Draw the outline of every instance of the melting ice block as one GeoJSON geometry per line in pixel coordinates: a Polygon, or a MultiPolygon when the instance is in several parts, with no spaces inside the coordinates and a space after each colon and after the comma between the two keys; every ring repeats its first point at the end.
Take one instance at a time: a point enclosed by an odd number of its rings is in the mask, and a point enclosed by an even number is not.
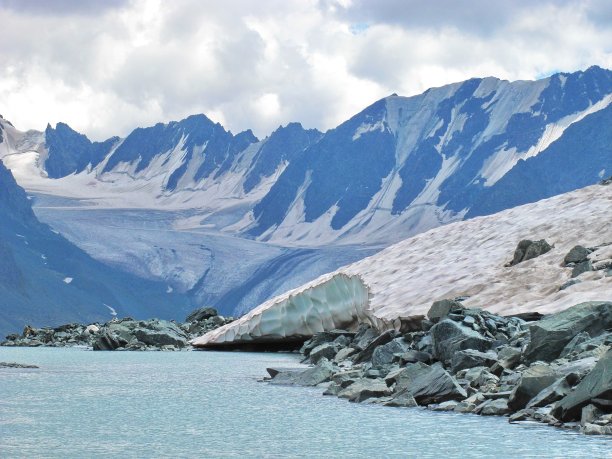
{"type": "Polygon", "coordinates": [[[289,339],[305,339],[318,332],[341,328],[350,328],[361,322],[371,321],[367,308],[369,301],[369,290],[358,275],[351,276],[341,273],[326,276],[315,285],[308,285],[288,292],[261,305],[238,320],[194,340],[192,344],[197,347],[222,346],[226,344],[270,343],[289,339]]]}

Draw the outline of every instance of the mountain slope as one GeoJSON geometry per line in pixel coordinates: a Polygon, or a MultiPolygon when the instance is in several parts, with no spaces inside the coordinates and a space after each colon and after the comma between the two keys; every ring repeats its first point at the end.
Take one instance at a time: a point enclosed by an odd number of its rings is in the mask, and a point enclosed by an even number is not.
{"type": "Polygon", "coordinates": [[[289,240],[312,245],[321,240],[353,240],[361,234],[382,238],[390,221],[402,220],[403,234],[407,235],[462,217],[474,206],[479,206],[472,214],[485,212],[486,205],[477,205],[496,192],[490,188],[505,179],[496,189],[519,193],[524,184],[520,171],[545,163],[549,168],[549,181],[576,162],[574,158],[579,153],[591,173],[565,177],[556,187],[543,184],[531,198],[498,204],[490,209],[497,210],[596,183],[600,171],[612,172],[609,149],[604,146],[611,127],[606,114],[612,100],[612,72],[593,66],[585,72],[558,74],[543,80],[510,82],[489,78],[472,80],[429,90],[421,95],[407,98],[394,95],[377,102],[335,129],[328,131],[318,143],[310,147],[286,168],[268,193],[254,208],[254,224],[248,234],[273,241],[289,240]],[[581,153],[575,152],[578,137],[581,143],[581,153]],[[531,158],[539,158],[544,152],[547,159],[527,161],[531,158]],[[601,135],[590,136],[597,128],[601,135]]]}
{"type": "Polygon", "coordinates": [[[114,270],[92,258],[36,219],[24,190],[19,187],[9,171],[0,163],[0,264],[0,335],[19,330],[27,323],[37,326],[56,325],[70,321],[82,321],[109,320],[113,311],[122,316],[148,317],[152,315],[169,318],[184,314],[190,307],[190,303],[184,295],[166,292],[165,286],[114,270]]]}

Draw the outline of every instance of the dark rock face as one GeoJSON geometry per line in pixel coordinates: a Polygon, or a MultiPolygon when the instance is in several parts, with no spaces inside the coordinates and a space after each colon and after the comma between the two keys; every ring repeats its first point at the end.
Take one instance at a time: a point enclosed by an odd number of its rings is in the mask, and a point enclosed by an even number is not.
{"type": "Polygon", "coordinates": [[[444,319],[433,327],[431,331],[433,346],[433,357],[438,360],[445,362],[451,360],[457,351],[471,349],[483,352],[492,348],[492,340],[486,338],[466,326],[451,320],[444,319]]]}
{"type": "Polygon", "coordinates": [[[535,258],[545,253],[549,252],[553,248],[543,239],[538,241],[524,240],[520,241],[514,253],[513,259],[510,264],[511,267],[525,261],[535,258]]]}
{"type": "Polygon", "coordinates": [[[525,360],[530,363],[537,360],[550,361],[558,357],[564,348],[578,333],[586,332],[593,336],[601,333],[612,326],[612,302],[587,302],[578,305],[556,314],[550,316],[530,326],[531,341],[525,352],[525,360]]]}
{"type": "Polygon", "coordinates": [[[603,406],[607,410],[612,409],[612,349],[609,349],[600,359],[597,364],[589,374],[587,374],[574,390],[560,401],[555,407],[552,412],[554,416],[563,421],[568,421],[575,420],[580,418],[582,408],[590,403],[603,406]]]}

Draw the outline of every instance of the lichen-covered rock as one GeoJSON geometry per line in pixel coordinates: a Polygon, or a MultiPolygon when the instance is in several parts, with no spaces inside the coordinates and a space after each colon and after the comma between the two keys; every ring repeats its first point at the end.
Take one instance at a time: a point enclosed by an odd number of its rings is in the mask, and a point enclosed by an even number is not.
{"type": "Polygon", "coordinates": [[[530,325],[530,342],[524,355],[525,361],[529,363],[538,360],[549,362],[559,357],[565,346],[579,333],[586,332],[593,336],[600,334],[612,326],[612,302],[601,301],[599,302],[588,302],[579,304],[556,314],[548,316],[541,320],[530,325]]]}

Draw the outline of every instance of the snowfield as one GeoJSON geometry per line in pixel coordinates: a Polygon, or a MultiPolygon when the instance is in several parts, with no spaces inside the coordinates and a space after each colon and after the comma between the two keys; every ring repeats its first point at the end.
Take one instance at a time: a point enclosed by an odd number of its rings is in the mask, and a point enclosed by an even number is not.
{"type": "Polygon", "coordinates": [[[584,273],[578,277],[581,282],[560,291],[561,286],[571,278],[571,268],[563,267],[563,258],[572,247],[579,244],[588,247],[602,246],[588,257],[594,262],[612,259],[612,245],[601,246],[612,241],[612,186],[594,185],[583,189],[512,209],[490,216],[449,224],[405,240],[374,255],[325,275],[305,285],[265,302],[240,319],[194,340],[194,345],[201,346],[237,342],[260,341],[276,337],[303,336],[337,327],[339,322],[347,326],[346,314],[351,313],[354,320],[363,314],[370,322],[390,326],[397,317],[425,314],[433,301],[462,296],[468,297],[463,303],[469,307],[480,307],[496,313],[505,314],[536,311],[545,314],[555,312],[584,301],[597,300],[612,300],[612,278],[606,269],[584,273]],[[512,267],[507,267],[518,242],[523,239],[545,239],[554,247],[550,252],[512,267]],[[364,306],[362,289],[352,288],[360,294],[350,298],[337,295],[338,282],[359,277],[369,292],[369,301],[364,306]],[[343,320],[314,317],[330,315],[343,320]]]}

